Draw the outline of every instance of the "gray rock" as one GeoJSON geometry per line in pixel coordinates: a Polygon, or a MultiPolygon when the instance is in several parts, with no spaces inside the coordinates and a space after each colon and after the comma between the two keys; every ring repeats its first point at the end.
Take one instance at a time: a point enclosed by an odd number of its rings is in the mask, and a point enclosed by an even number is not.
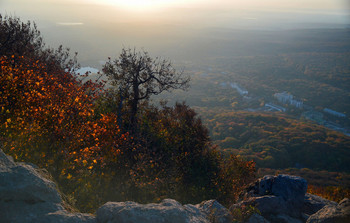
{"type": "Polygon", "coordinates": [[[215,200],[209,200],[207,201],[203,201],[202,203],[195,205],[198,208],[207,215],[211,222],[220,223],[232,223],[233,219],[233,218],[229,210],[223,206],[218,202],[215,200]]]}
{"type": "Polygon", "coordinates": [[[253,186],[248,189],[248,195],[251,197],[255,197],[268,195],[272,195],[283,198],[287,202],[298,206],[304,202],[304,198],[307,188],[307,184],[306,180],[302,178],[297,176],[283,175],[274,176],[268,175],[258,180],[253,186]]]}
{"type": "Polygon", "coordinates": [[[266,215],[276,214],[285,213],[285,214],[289,213],[290,210],[288,208],[286,203],[282,198],[272,195],[268,195],[260,197],[254,198],[253,199],[256,204],[256,208],[261,212],[263,216],[266,215]]]}
{"type": "Polygon", "coordinates": [[[260,212],[263,217],[271,222],[295,222],[297,223],[305,221],[305,216],[303,213],[304,203],[307,186],[307,181],[300,177],[287,175],[280,175],[276,176],[268,175],[258,180],[248,188],[244,196],[244,200],[231,206],[230,209],[232,211],[236,208],[241,209],[248,206],[256,207],[260,212]]]}
{"type": "Polygon", "coordinates": [[[161,203],[157,204],[153,203],[149,204],[139,204],[135,202],[108,202],[99,208],[96,213],[97,215],[97,222],[106,223],[139,223],[137,222],[147,223],[209,223],[209,221],[206,214],[193,205],[187,205],[183,206],[178,202],[174,200],[170,199],[164,199],[161,203]]]}
{"type": "Polygon", "coordinates": [[[49,213],[42,218],[38,223],[40,222],[45,223],[96,223],[96,217],[90,214],[74,213],[70,213],[64,210],[60,210],[62,211],[58,211],[51,213],[49,213]]]}
{"type": "Polygon", "coordinates": [[[349,223],[350,221],[350,201],[348,198],[344,198],[337,206],[331,205],[329,205],[324,207],[313,215],[311,215],[307,221],[307,223],[349,223]]]}
{"type": "Polygon", "coordinates": [[[90,223],[95,222],[95,217],[89,214],[71,213],[67,212],[62,205],[62,200],[60,195],[56,188],[55,184],[41,175],[39,170],[35,169],[35,165],[28,165],[24,163],[15,163],[12,158],[4,154],[0,148],[0,223],[4,222],[19,223],[41,223],[39,222],[52,223],[56,222],[63,223],[78,223],[86,222],[90,223]]]}
{"type": "Polygon", "coordinates": [[[299,219],[293,218],[287,215],[281,214],[275,216],[271,216],[271,220],[272,222],[281,223],[302,223],[305,222],[299,219]]]}
{"type": "Polygon", "coordinates": [[[260,211],[261,215],[266,216],[283,213],[288,213],[289,211],[283,199],[273,195],[264,195],[266,196],[256,197],[252,197],[248,199],[237,204],[232,205],[230,208],[231,212],[232,211],[237,208],[240,209],[250,206],[255,207],[260,211]]]}
{"type": "Polygon", "coordinates": [[[61,204],[46,202],[28,203],[25,201],[21,201],[18,200],[14,201],[0,201],[0,222],[9,223],[9,222],[14,223],[35,223],[42,219],[46,214],[60,210],[64,210],[61,204]]]}
{"type": "Polygon", "coordinates": [[[12,167],[16,165],[11,156],[7,156],[0,148],[0,172],[3,172],[7,170],[7,169],[12,167]]]}
{"type": "Polygon", "coordinates": [[[305,196],[303,212],[308,215],[311,215],[315,213],[327,205],[330,206],[336,206],[338,205],[336,202],[330,201],[321,197],[307,193],[305,196]]]}
{"type": "MultiPolygon", "coordinates": [[[[60,203],[61,199],[59,193],[57,192],[55,184],[39,175],[37,171],[30,165],[20,164],[7,168],[5,172],[0,169],[0,201],[23,201],[28,203],[51,202],[56,203],[60,203]]],[[[0,159],[0,163],[2,162],[0,159]]]]}
{"type": "Polygon", "coordinates": [[[249,219],[244,223],[270,223],[270,222],[260,215],[256,213],[254,213],[254,214],[249,217],[249,219]]]}

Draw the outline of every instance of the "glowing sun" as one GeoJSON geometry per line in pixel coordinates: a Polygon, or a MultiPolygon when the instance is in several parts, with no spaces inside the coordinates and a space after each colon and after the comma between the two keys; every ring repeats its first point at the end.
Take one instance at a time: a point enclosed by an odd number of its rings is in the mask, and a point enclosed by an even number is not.
{"type": "Polygon", "coordinates": [[[183,0],[100,0],[99,3],[107,4],[108,5],[112,5],[126,9],[131,10],[148,10],[157,9],[169,6],[180,3],[183,3],[187,1],[183,0]]]}

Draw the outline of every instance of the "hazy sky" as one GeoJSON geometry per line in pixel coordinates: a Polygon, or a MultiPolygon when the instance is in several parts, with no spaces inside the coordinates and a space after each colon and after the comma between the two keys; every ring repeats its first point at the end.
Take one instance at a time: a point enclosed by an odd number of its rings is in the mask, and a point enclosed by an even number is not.
{"type": "Polygon", "coordinates": [[[251,29],[288,29],[310,27],[322,27],[324,23],[327,28],[341,24],[349,26],[350,21],[348,0],[205,0],[0,0],[0,13],[19,17],[23,20],[31,20],[36,22],[47,43],[54,46],[60,44],[70,47],[79,52],[81,61],[91,61],[92,51],[96,62],[100,58],[105,58],[124,46],[130,46],[143,47],[167,54],[166,47],[176,49],[176,44],[181,44],[186,41],[196,41],[203,34],[202,30],[210,28],[251,29]]]}
{"type": "Polygon", "coordinates": [[[105,20],[123,22],[145,22],[150,21],[157,22],[190,24],[193,23],[197,25],[201,23],[202,26],[217,26],[234,27],[236,20],[267,20],[291,23],[307,22],[349,23],[349,0],[243,0],[245,1],[237,0],[0,0],[0,12],[11,14],[35,20],[40,20],[59,22],[67,22],[78,23],[82,21],[97,20],[105,20]]]}

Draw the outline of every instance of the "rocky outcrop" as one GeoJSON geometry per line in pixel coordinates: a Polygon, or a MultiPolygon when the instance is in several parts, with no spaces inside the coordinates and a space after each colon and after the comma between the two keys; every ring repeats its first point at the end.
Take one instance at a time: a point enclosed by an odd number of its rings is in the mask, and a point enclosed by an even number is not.
{"type": "Polygon", "coordinates": [[[307,223],[349,223],[350,221],[350,201],[348,198],[344,198],[337,206],[331,205],[324,206],[321,210],[310,216],[308,220],[307,219],[307,223]]]}
{"type": "Polygon", "coordinates": [[[223,206],[215,200],[208,200],[196,205],[186,204],[188,205],[182,205],[177,201],[170,199],[164,199],[161,203],[139,204],[135,202],[109,202],[100,207],[97,211],[97,222],[120,223],[140,222],[147,223],[209,223],[213,222],[218,223],[231,223],[233,219],[228,209],[223,206]]]}
{"type": "Polygon", "coordinates": [[[204,201],[201,203],[194,206],[197,208],[198,208],[208,216],[211,221],[211,222],[220,223],[231,223],[233,219],[233,218],[229,210],[223,206],[218,202],[215,200],[207,200],[209,201],[204,201]]]}
{"type": "Polygon", "coordinates": [[[95,221],[94,216],[88,214],[70,213],[63,208],[61,197],[56,188],[55,184],[41,175],[39,170],[32,165],[21,163],[17,163],[13,162],[12,158],[7,156],[0,150],[0,222],[23,223],[36,223],[43,222],[48,223],[61,222],[74,223],[87,222],[91,223],[95,221]]]}
{"type": "Polygon", "coordinates": [[[270,223],[270,222],[260,215],[256,213],[255,213],[251,215],[245,223],[270,223]]]}
{"type": "Polygon", "coordinates": [[[125,202],[109,202],[105,204],[97,210],[97,222],[122,223],[136,222],[151,223],[165,223],[163,222],[174,223],[182,222],[187,223],[198,223],[196,222],[210,223],[206,215],[193,205],[186,205],[182,206],[179,202],[171,199],[164,199],[161,203],[141,204],[129,201],[125,202]]]}
{"type": "Polygon", "coordinates": [[[282,215],[287,216],[298,219],[303,217],[301,215],[304,204],[305,195],[307,187],[307,182],[302,178],[293,176],[285,175],[279,175],[277,176],[266,176],[260,179],[248,188],[243,201],[230,207],[231,210],[245,206],[254,206],[260,211],[261,215],[268,219],[273,219],[277,217],[275,216],[282,215]]]}
{"type": "MultiPolygon", "coordinates": [[[[294,176],[284,175],[280,175],[276,176],[266,176],[258,180],[248,188],[243,197],[242,201],[231,206],[229,210],[233,211],[237,208],[242,209],[248,206],[253,206],[259,210],[261,216],[273,223],[302,223],[307,221],[309,217],[317,212],[324,207],[328,207],[332,209],[336,207],[337,203],[322,198],[311,194],[306,194],[307,183],[303,178],[294,176]]],[[[262,219],[258,220],[255,222],[263,221],[262,219]]]]}
{"type": "MultiPolygon", "coordinates": [[[[129,201],[125,202],[108,202],[97,210],[96,215],[68,212],[64,207],[60,194],[52,181],[44,177],[43,171],[30,164],[20,163],[15,163],[11,157],[5,155],[0,148],[0,222],[23,223],[118,223],[126,222],[131,223],[146,222],[159,223],[231,223],[233,218],[230,211],[215,200],[208,200],[196,205],[189,204],[183,205],[173,199],[166,199],[159,203],[141,204],[129,201]]],[[[286,175],[279,175],[277,176],[266,176],[258,180],[248,188],[242,201],[229,207],[233,214],[237,208],[242,211],[248,206],[254,206],[254,212],[245,223],[326,223],[333,222],[337,223],[350,222],[350,199],[345,199],[338,204],[314,195],[306,194],[307,183],[303,178],[286,175]]]]}
{"type": "Polygon", "coordinates": [[[212,222],[223,223],[227,223],[231,222],[232,217],[227,209],[214,200],[205,201],[196,205],[182,205],[177,201],[170,199],[166,199],[158,204],[140,204],[133,202],[109,202],[100,207],[97,211],[96,216],[88,214],[76,213],[71,213],[65,210],[61,197],[54,182],[44,177],[41,170],[38,169],[33,165],[22,163],[15,163],[11,157],[5,155],[0,148],[0,223],[94,223],[111,223],[116,222],[120,223],[124,222],[133,223],[143,222],[162,223],[160,222],[175,223],[208,223],[212,222]]]}
{"type": "Polygon", "coordinates": [[[311,215],[315,213],[321,209],[325,206],[336,206],[337,204],[336,202],[330,201],[321,197],[314,195],[310,194],[306,194],[305,197],[304,203],[303,212],[308,215],[311,215]]]}

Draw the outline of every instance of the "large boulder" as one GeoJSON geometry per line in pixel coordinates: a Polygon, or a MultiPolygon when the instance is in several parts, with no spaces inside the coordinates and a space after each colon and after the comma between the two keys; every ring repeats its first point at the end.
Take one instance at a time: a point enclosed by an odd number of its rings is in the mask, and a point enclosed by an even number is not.
{"type": "Polygon", "coordinates": [[[98,222],[119,223],[136,223],[140,222],[147,223],[177,223],[181,222],[186,223],[209,223],[207,215],[198,208],[193,205],[182,205],[178,202],[174,200],[170,199],[165,199],[160,203],[141,204],[129,201],[125,202],[108,202],[99,208],[96,213],[98,222]]]}
{"type": "Polygon", "coordinates": [[[308,192],[305,196],[303,212],[308,215],[311,215],[315,213],[321,209],[326,206],[336,206],[339,204],[337,203],[323,198],[316,195],[308,194],[308,192]]]}
{"type": "Polygon", "coordinates": [[[2,168],[1,159],[0,162],[0,199],[3,201],[23,201],[27,203],[38,203],[43,202],[60,203],[61,199],[59,194],[54,183],[51,181],[40,176],[38,172],[31,165],[21,164],[16,164],[2,168]]]}
{"type": "Polygon", "coordinates": [[[215,200],[208,200],[196,205],[186,204],[188,205],[182,205],[177,201],[170,199],[165,199],[159,203],[141,204],[129,201],[125,202],[108,202],[99,208],[96,213],[97,215],[97,222],[106,223],[104,222],[113,223],[136,223],[140,222],[145,223],[208,223],[212,222],[221,223],[232,223],[232,217],[228,209],[223,206],[215,200]]]}
{"type": "Polygon", "coordinates": [[[295,218],[294,218],[290,216],[283,214],[279,214],[277,215],[272,215],[270,219],[271,219],[271,222],[282,223],[304,223],[305,221],[306,220],[295,218]]]}
{"type": "Polygon", "coordinates": [[[76,214],[70,213],[63,208],[61,197],[54,183],[41,175],[39,170],[32,165],[21,163],[16,163],[0,149],[0,222],[22,223],[41,222],[60,222],[65,223],[94,222],[95,218],[91,215],[87,214],[76,214]]]}
{"type": "Polygon", "coordinates": [[[207,200],[209,201],[204,201],[201,203],[194,206],[200,209],[198,210],[200,210],[206,214],[211,221],[211,222],[220,223],[232,223],[233,219],[233,218],[229,210],[215,200],[207,200]]]}
{"type": "Polygon", "coordinates": [[[321,210],[310,216],[308,220],[307,219],[307,223],[349,223],[350,221],[350,201],[348,198],[344,198],[337,206],[331,205],[324,206],[321,210]]]}
{"type": "Polygon", "coordinates": [[[275,196],[281,199],[289,208],[293,208],[302,209],[303,207],[305,194],[307,189],[307,184],[306,180],[302,178],[297,176],[283,175],[274,176],[270,175],[267,175],[255,182],[252,186],[248,188],[247,192],[248,196],[253,197],[271,196],[275,196]]]}
{"type": "Polygon", "coordinates": [[[251,215],[245,223],[270,223],[270,222],[260,215],[256,213],[255,213],[251,215]]]}
{"type": "Polygon", "coordinates": [[[297,222],[301,219],[303,219],[303,214],[302,214],[307,186],[307,182],[303,178],[295,176],[285,175],[272,176],[268,175],[258,180],[247,189],[243,201],[233,205],[229,208],[233,211],[237,208],[242,209],[248,206],[252,206],[257,208],[263,217],[273,222],[282,222],[282,219],[288,219],[297,222]]]}

